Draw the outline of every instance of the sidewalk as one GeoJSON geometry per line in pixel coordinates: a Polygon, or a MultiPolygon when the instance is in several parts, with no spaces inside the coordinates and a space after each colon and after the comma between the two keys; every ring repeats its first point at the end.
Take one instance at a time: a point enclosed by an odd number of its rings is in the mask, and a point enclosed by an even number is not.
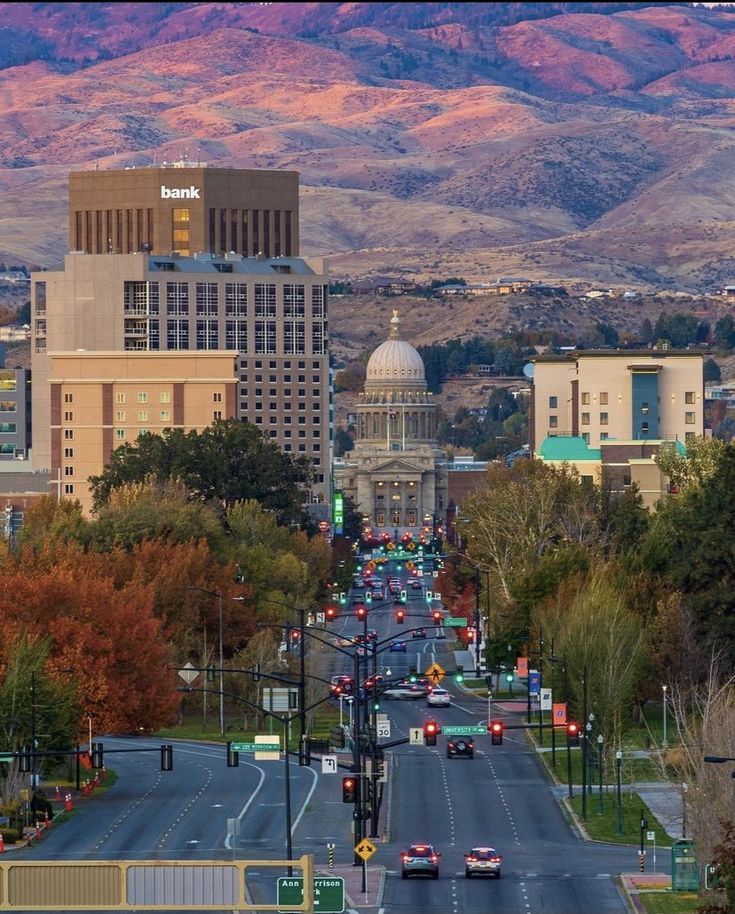
{"type": "Polygon", "coordinates": [[[651,892],[671,890],[671,877],[664,874],[638,874],[621,874],[620,879],[621,885],[629,901],[630,908],[638,914],[644,914],[645,909],[640,897],[640,891],[651,892]]]}

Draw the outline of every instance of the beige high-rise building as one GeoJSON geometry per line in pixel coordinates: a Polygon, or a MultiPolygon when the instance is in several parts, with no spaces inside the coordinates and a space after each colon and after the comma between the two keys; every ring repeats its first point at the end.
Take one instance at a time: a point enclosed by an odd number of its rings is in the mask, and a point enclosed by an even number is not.
{"type": "Polygon", "coordinates": [[[95,254],[148,252],[186,256],[202,250],[222,255],[230,251],[247,256],[299,256],[299,174],[295,171],[213,168],[199,163],[177,162],[151,167],[70,173],[69,190],[69,250],[95,254]]]}
{"type": "Polygon", "coordinates": [[[160,433],[165,429],[202,430],[216,420],[236,417],[238,352],[224,350],[205,352],[136,352],[132,351],[50,352],[51,450],[51,484],[58,497],[78,499],[87,512],[93,503],[87,479],[101,474],[115,447],[134,442],[141,434],[160,433]]]}
{"type": "Polygon", "coordinates": [[[254,424],[288,454],[308,457],[314,468],[313,502],[331,501],[331,452],[332,430],[331,382],[328,351],[328,273],[324,259],[246,257],[230,253],[220,256],[200,252],[190,257],[144,253],[94,255],[72,252],[66,256],[63,269],[37,273],[32,276],[32,335],[34,468],[52,467],[49,352],[73,351],[162,353],[168,351],[197,352],[235,350],[239,353],[237,415],[254,424]]]}

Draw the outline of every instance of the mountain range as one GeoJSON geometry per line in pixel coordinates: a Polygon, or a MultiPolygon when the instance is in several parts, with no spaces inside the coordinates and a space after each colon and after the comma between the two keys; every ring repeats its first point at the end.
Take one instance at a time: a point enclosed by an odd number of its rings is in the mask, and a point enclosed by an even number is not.
{"type": "Polygon", "coordinates": [[[52,266],[67,248],[67,175],[72,170],[121,168],[189,158],[215,165],[297,169],[302,183],[302,254],[328,254],[334,276],[358,279],[387,274],[422,280],[453,276],[479,282],[510,274],[542,280],[690,291],[709,291],[735,279],[735,11],[692,4],[593,3],[0,3],[0,261],[52,266]]]}

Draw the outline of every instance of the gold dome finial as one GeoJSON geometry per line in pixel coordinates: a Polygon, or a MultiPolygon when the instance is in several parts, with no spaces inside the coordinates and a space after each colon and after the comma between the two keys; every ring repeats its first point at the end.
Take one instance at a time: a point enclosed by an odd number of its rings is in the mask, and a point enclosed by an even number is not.
{"type": "Polygon", "coordinates": [[[400,322],[399,313],[398,309],[393,309],[392,313],[390,339],[394,339],[396,340],[400,339],[400,322]]]}

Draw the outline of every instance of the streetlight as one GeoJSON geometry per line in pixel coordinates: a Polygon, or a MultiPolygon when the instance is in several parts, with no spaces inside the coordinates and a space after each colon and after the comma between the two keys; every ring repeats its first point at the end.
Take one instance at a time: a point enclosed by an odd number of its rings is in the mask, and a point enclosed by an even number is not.
{"type": "Polygon", "coordinates": [[[600,732],[597,737],[598,751],[599,783],[599,792],[598,815],[604,815],[603,801],[603,797],[602,793],[603,789],[603,736],[600,732]]]}
{"type": "Polygon", "coordinates": [[[224,718],[224,688],[223,647],[223,595],[221,591],[215,592],[202,588],[194,586],[187,587],[187,591],[198,591],[218,598],[219,618],[219,692],[220,698],[219,721],[221,738],[224,738],[225,733],[224,718]]]}
{"type": "MultiPolygon", "coordinates": [[[[688,783],[682,783],[682,839],[686,838],[686,797],[688,789],[688,783]]],[[[735,760],[734,758],[729,760],[735,760]]]]}
{"type": "Polygon", "coordinates": [[[623,832],[622,821],[621,781],[622,751],[618,750],[615,757],[616,773],[616,834],[621,836],[623,832]]]}
{"type": "Polygon", "coordinates": [[[662,684],[663,700],[663,747],[666,748],[668,744],[667,743],[667,684],[662,684]]]}

